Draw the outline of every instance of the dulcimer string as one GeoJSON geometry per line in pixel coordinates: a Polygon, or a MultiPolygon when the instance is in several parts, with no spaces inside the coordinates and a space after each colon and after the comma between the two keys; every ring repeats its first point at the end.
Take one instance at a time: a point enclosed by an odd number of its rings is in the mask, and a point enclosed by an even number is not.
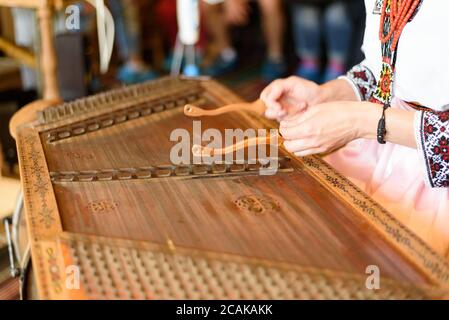
{"type": "MultiPolygon", "coordinates": [[[[194,145],[192,148],[193,155],[198,156],[211,156],[228,154],[244,148],[266,145],[270,145],[273,141],[277,145],[282,144],[283,140],[278,130],[275,135],[271,135],[262,137],[254,137],[242,140],[232,145],[222,148],[211,148],[199,145],[194,145]]],[[[184,114],[189,117],[212,116],[216,116],[231,112],[240,111],[244,111],[253,112],[262,116],[265,112],[266,106],[262,100],[259,99],[250,103],[237,103],[231,104],[215,109],[206,109],[190,104],[185,105],[184,110],[184,114]]]]}

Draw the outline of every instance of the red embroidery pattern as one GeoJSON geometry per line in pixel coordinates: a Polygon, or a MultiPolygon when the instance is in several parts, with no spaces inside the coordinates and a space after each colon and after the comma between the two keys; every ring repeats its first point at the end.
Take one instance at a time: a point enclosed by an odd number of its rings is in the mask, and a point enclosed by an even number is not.
{"type": "Polygon", "coordinates": [[[432,187],[449,187],[449,131],[447,130],[449,126],[449,111],[444,112],[422,112],[421,121],[421,144],[425,160],[428,178],[432,187]]]}
{"type": "Polygon", "coordinates": [[[365,65],[360,64],[353,67],[345,76],[354,84],[358,91],[362,101],[366,101],[370,100],[376,88],[376,80],[373,74],[365,65]]]}

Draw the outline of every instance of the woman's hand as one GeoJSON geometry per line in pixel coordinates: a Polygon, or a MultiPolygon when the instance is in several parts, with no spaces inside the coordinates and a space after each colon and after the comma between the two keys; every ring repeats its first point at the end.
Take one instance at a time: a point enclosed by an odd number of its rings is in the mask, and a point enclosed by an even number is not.
{"type": "Polygon", "coordinates": [[[341,101],[315,105],[285,120],[280,123],[280,133],[285,140],[284,145],[287,150],[298,156],[305,156],[320,153],[327,153],[345,145],[349,142],[358,138],[371,138],[375,137],[377,126],[377,121],[381,114],[381,110],[378,105],[366,102],[347,102],[341,101]]]}
{"type": "Polygon", "coordinates": [[[263,90],[259,98],[264,101],[267,109],[265,114],[267,118],[280,120],[288,115],[292,115],[307,108],[310,105],[317,103],[320,89],[320,86],[313,82],[305,79],[294,76],[292,76],[285,79],[279,79],[274,81],[263,90]]]}

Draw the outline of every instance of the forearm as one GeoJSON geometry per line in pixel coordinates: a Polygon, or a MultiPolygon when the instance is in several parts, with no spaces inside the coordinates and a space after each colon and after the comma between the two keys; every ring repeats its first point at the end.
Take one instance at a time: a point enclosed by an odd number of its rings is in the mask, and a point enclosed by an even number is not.
{"type": "MultiPolygon", "coordinates": [[[[410,111],[392,108],[388,108],[385,113],[386,129],[386,134],[385,138],[388,142],[414,148],[416,148],[416,143],[414,129],[414,117],[415,111],[410,111]]],[[[377,139],[377,130],[378,122],[382,114],[382,106],[378,104],[366,102],[359,102],[359,108],[355,109],[356,115],[355,117],[357,126],[360,131],[359,136],[363,138],[373,139],[377,139]]]]}
{"type": "MultiPolygon", "coordinates": [[[[449,139],[449,112],[419,111],[411,111],[392,108],[388,108],[385,115],[386,123],[386,141],[416,149],[419,156],[423,160],[424,176],[426,183],[433,188],[440,187],[449,188],[449,155],[447,146],[449,139]]],[[[348,116],[348,120],[355,124],[358,131],[356,136],[360,138],[376,139],[377,133],[377,125],[382,113],[382,105],[365,102],[349,103],[348,114],[353,116],[348,116]]]]}

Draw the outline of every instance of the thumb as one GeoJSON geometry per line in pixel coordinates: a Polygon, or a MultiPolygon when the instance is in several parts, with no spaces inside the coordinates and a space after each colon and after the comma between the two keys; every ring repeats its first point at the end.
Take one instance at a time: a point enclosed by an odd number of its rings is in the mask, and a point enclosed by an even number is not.
{"type": "Polygon", "coordinates": [[[308,105],[308,103],[304,101],[302,101],[293,105],[289,105],[288,110],[290,114],[294,114],[302,111],[306,109],[308,105]]]}
{"type": "Polygon", "coordinates": [[[283,119],[280,123],[280,127],[282,128],[286,128],[296,126],[298,123],[303,114],[301,112],[297,112],[299,113],[293,114],[283,119]]]}

